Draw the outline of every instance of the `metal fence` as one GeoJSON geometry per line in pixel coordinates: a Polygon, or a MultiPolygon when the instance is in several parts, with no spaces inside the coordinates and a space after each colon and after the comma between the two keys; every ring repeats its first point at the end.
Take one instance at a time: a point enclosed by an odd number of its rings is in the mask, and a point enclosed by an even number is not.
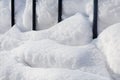
{"type": "Polygon", "coordinates": [[[13,0],[11,0],[11,25],[12,27],[15,23],[15,1],[13,0]]]}
{"type": "MultiPolygon", "coordinates": [[[[93,0],[94,7],[94,11],[93,14],[94,12],[93,16],[94,14],[93,19],[93,30],[92,28],[93,34],[93,39],[96,38],[97,38],[98,34],[97,25],[98,25],[97,21],[98,17],[98,0],[93,0]]],[[[32,23],[33,21],[32,26],[32,30],[36,30],[36,0],[32,0],[32,23]]],[[[12,27],[15,23],[15,0],[11,0],[11,25],[12,27]]],[[[62,20],[62,11],[63,7],[62,6],[63,0],[58,0],[58,22],[61,22],[62,20]]]]}
{"type": "Polygon", "coordinates": [[[97,31],[98,23],[98,0],[95,0],[93,1],[94,5],[94,10],[93,14],[94,12],[93,16],[94,14],[93,19],[93,39],[96,38],[97,38],[98,34],[98,29],[97,31]]]}

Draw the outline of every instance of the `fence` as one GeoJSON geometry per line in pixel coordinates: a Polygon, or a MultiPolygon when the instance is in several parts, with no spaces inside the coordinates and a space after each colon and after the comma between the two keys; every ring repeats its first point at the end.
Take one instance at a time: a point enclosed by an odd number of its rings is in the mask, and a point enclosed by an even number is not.
{"type": "MultiPolygon", "coordinates": [[[[96,39],[98,35],[97,28],[98,22],[97,24],[98,14],[98,0],[93,0],[94,8],[93,16],[94,14],[93,19],[93,30],[92,28],[93,34],[93,40],[95,37],[96,39]]],[[[32,23],[33,21],[32,26],[32,30],[36,30],[36,0],[32,0],[32,23]]],[[[15,23],[15,0],[11,0],[11,25],[12,27],[15,23]]],[[[62,6],[63,0],[58,0],[58,22],[61,22],[62,20],[62,11],[63,7],[62,6]]]]}
{"type": "Polygon", "coordinates": [[[14,0],[11,0],[11,25],[12,27],[15,23],[15,4],[14,6],[15,2],[14,0]]]}

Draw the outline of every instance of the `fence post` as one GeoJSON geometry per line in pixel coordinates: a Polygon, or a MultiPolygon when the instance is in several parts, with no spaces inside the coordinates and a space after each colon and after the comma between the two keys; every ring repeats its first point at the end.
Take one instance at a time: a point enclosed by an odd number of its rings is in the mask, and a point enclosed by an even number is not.
{"type": "Polygon", "coordinates": [[[58,22],[61,22],[62,20],[62,4],[63,0],[58,0],[58,22]]]}
{"type": "Polygon", "coordinates": [[[15,0],[11,0],[11,28],[15,23],[15,0]]]}
{"type": "Polygon", "coordinates": [[[36,0],[32,0],[32,24],[33,22],[32,26],[32,30],[36,30],[36,0]]]}
{"type": "Polygon", "coordinates": [[[93,16],[94,14],[93,19],[93,39],[97,38],[98,34],[98,29],[97,31],[98,23],[98,0],[93,0],[94,8],[94,12],[93,16]]]}

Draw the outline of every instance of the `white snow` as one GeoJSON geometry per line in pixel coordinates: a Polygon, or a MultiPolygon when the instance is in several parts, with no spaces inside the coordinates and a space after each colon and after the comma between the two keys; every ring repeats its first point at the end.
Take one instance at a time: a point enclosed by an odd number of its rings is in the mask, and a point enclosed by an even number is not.
{"type": "Polygon", "coordinates": [[[17,29],[17,25],[15,26],[10,30],[6,33],[5,34],[1,39],[1,42],[2,46],[1,44],[2,49],[10,50],[11,49],[15,47],[23,42],[27,40],[33,40],[35,41],[45,39],[49,39],[54,40],[62,44],[71,45],[84,45],[90,43],[92,40],[92,33],[91,24],[88,19],[88,18],[83,15],[82,15],[79,13],[75,15],[67,19],[66,19],[63,21],[48,29],[39,31],[32,31],[24,33],[22,33],[19,29],[18,27],[17,29]]]}
{"type": "Polygon", "coordinates": [[[99,74],[103,76],[109,76],[105,74],[107,74],[107,71],[105,67],[104,61],[101,61],[102,57],[102,54],[97,50],[93,44],[88,45],[84,46],[77,47],[73,46],[62,45],[55,42],[51,40],[42,40],[40,41],[32,41],[28,42],[21,46],[13,50],[12,49],[12,53],[14,53],[21,57],[26,63],[32,67],[52,68],[62,68],[75,69],[79,69],[86,72],[90,72],[95,74],[99,74]],[[34,51],[33,49],[34,47],[34,51]]]}
{"type": "Polygon", "coordinates": [[[47,79],[56,80],[60,79],[67,80],[72,80],[77,79],[88,80],[86,79],[95,80],[110,80],[110,77],[106,67],[105,64],[104,58],[100,51],[97,49],[94,43],[88,44],[90,43],[92,39],[91,30],[91,25],[88,19],[88,17],[84,17],[86,16],[79,14],[77,14],[52,27],[48,29],[39,31],[21,32],[17,25],[16,25],[5,34],[1,36],[1,45],[0,62],[1,67],[0,72],[0,78],[3,80],[17,80],[18,78],[27,80],[31,80],[44,79],[49,80],[47,79]],[[88,35],[86,32],[86,37],[83,33],[88,31],[88,35]],[[80,43],[85,43],[89,45],[82,44],[78,44],[80,43]],[[69,45],[74,45],[75,46],[71,46],[69,45]],[[87,39],[88,41],[85,40],[87,39]],[[81,42],[82,41],[83,41],[85,42],[81,42]],[[77,46],[80,45],[82,46],[77,46]],[[3,51],[6,50],[8,51],[3,51]],[[47,77],[45,76],[48,75],[47,77]]]}
{"type": "MultiPolygon", "coordinates": [[[[99,34],[106,28],[110,26],[111,25],[116,24],[114,23],[119,23],[120,21],[120,0],[100,0],[98,1],[99,3],[98,11],[99,9],[98,18],[98,30],[99,34]]],[[[92,20],[93,16],[93,1],[91,0],[91,2],[87,4],[87,5],[86,9],[87,7],[86,11],[88,15],[89,15],[91,20],[92,20]]]]}
{"type": "Polygon", "coordinates": [[[93,44],[88,45],[79,47],[75,47],[62,45],[55,42],[47,39],[48,40],[34,41],[30,41],[19,47],[14,49],[11,51],[4,51],[0,53],[0,65],[3,65],[1,66],[0,67],[0,78],[3,80],[18,80],[19,77],[20,79],[20,80],[24,79],[25,80],[35,80],[39,79],[54,80],[75,80],[73,79],[81,80],[79,79],[86,80],[110,80],[109,74],[106,69],[105,66],[102,56],[102,54],[98,52],[98,51],[93,44]]]}
{"type": "Polygon", "coordinates": [[[11,28],[11,17],[10,0],[0,0],[0,80],[111,80],[115,79],[116,80],[120,80],[120,61],[119,57],[120,57],[119,51],[120,45],[119,47],[120,39],[119,41],[120,35],[119,36],[120,28],[119,18],[120,14],[120,0],[99,0],[99,7],[98,26],[98,30],[99,34],[100,34],[96,40],[92,40],[92,33],[93,11],[93,0],[63,0],[63,16],[62,14],[63,21],[57,24],[58,12],[58,0],[37,0],[37,31],[32,31],[32,0],[16,0],[15,15],[16,24],[11,28]]]}
{"type": "Polygon", "coordinates": [[[2,50],[10,50],[20,45],[24,39],[24,36],[23,38],[24,34],[18,29],[20,28],[18,28],[14,26],[14,28],[13,26],[10,30],[0,37],[0,43],[1,45],[0,46],[2,50]]]}
{"type": "MultiPolygon", "coordinates": [[[[56,0],[38,0],[37,3],[37,30],[45,29],[50,28],[50,27],[55,25],[56,23],[57,25],[58,19],[57,21],[58,17],[58,1],[56,0]]],[[[32,6],[32,0],[16,0],[15,2],[15,6],[16,20],[16,24],[20,26],[18,27],[23,31],[27,31],[32,29],[32,8],[31,10],[32,6]]],[[[69,17],[74,15],[79,12],[87,16],[89,16],[86,13],[85,9],[86,4],[90,2],[90,0],[89,1],[87,0],[67,0],[63,1],[63,19],[65,19],[69,17]]],[[[3,32],[3,33],[7,31],[8,31],[8,28],[9,30],[11,26],[10,24],[11,20],[10,17],[11,15],[10,10],[11,12],[10,4],[10,0],[1,0],[0,3],[1,4],[0,9],[1,11],[5,8],[7,12],[6,15],[2,12],[1,14],[0,12],[1,17],[0,15],[1,18],[2,19],[6,17],[6,20],[1,20],[0,23],[2,23],[1,26],[5,26],[4,29],[4,31],[2,27],[0,30],[2,30],[1,32],[3,32]],[[4,6],[2,6],[3,4],[4,2],[4,6]],[[5,23],[7,24],[2,24],[5,23]],[[6,22],[7,21],[9,22],[6,22]]]]}
{"type": "MultiPolygon", "coordinates": [[[[25,30],[30,30],[28,31],[32,30],[32,0],[26,0],[25,11],[24,9],[23,16],[23,24],[25,28],[25,30]]],[[[23,29],[24,29],[24,28],[23,27],[23,29]]]]}
{"type": "Polygon", "coordinates": [[[0,2],[0,34],[2,34],[8,30],[9,29],[10,29],[11,22],[10,17],[11,19],[10,15],[10,11],[9,8],[5,5],[6,4],[1,1],[0,2]]]}
{"type": "MultiPolygon", "coordinates": [[[[120,66],[120,57],[119,59],[120,55],[119,51],[120,49],[120,34],[119,36],[120,30],[120,23],[116,24],[115,24],[111,26],[105,30],[101,33],[98,39],[98,45],[99,47],[106,57],[107,63],[109,67],[113,73],[118,74],[120,75],[120,68],[119,70],[120,66]]],[[[120,78],[119,76],[117,80],[119,80],[120,78]]]]}
{"type": "MultiPolygon", "coordinates": [[[[38,0],[37,3],[37,28],[38,30],[45,29],[49,28],[54,25],[57,24],[58,12],[58,1],[56,0],[38,0]]],[[[119,22],[120,6],[119,4],[120,2],[119,0],[100,0],[99,3],[99,11],[98,16],[99,14],[98,23],[98,30],[99,34],[106,28],[109,26],[119,22]]],[[[91,22],[93,22],[93,0],[63,0],[63,13],[62,18],[65,19],[73,15],[74,15],[79,12],[80,13],[84,14],[84,15],[89,17],[91,22]]],[[[32,0],[17,0],[16,3],[16,21],[19,26],[19,28],[23,31],[27,31],[32,29],[32,8],[31,10],[32,4],[32,0]]],[[[1,27],[0,32],[4,33],[5,32],[9,29],[10,29],[10,1],[6,0],[1,0],[0,3],[0,11],[3,11],[0,13],[1,17],[0,23],[1,27]],[[7,20],[2,20],[3,18],[7,20]],[[2,27],[3,25],[4,29],[2,27]],[[6,23],[8,24],[5,24],[6,23]]]]}
{"type": "Polygon", "coordinates": [[[91,26],[92,28],[90,21],[87,19],[89,18],[79,13],[78,13],[76,14],[71,17],[66,19],[61,22],[50,28],[45,30],[37,31],[27,32],[26,35],[30,37],[30,40],[41,40],[43,37],[44,39],[47,38],[57,41],[57,42],[69,45],[84,45],[90,43],[92,40],[92,31],[91,26]]]}

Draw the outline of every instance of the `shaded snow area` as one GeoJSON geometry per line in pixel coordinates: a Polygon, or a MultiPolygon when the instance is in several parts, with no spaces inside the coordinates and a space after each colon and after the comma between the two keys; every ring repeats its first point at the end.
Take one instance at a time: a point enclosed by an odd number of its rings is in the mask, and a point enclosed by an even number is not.
{"type": "Polygon", "coordinates": [[[16,24],[11,28],[11,24],[10,20],[11,18],[10,0],[0,0],[0,80],[120,80],[120,52],[120,20],[120,0],[99,0],[99,10],[98,23],[98,27],[99,37],[94,40],[92,39],[93,33],[92,35],[93,12],[93,7],[92,0],[63,0],[63,16],[62,14],[63,21],[57,24],[58,13],[58,9],[57,0],[37,0],[37,31],[32,31],[32,5],[31,0],[15,0],[16,6],[15,10],[16,18],[16,24]]]}

